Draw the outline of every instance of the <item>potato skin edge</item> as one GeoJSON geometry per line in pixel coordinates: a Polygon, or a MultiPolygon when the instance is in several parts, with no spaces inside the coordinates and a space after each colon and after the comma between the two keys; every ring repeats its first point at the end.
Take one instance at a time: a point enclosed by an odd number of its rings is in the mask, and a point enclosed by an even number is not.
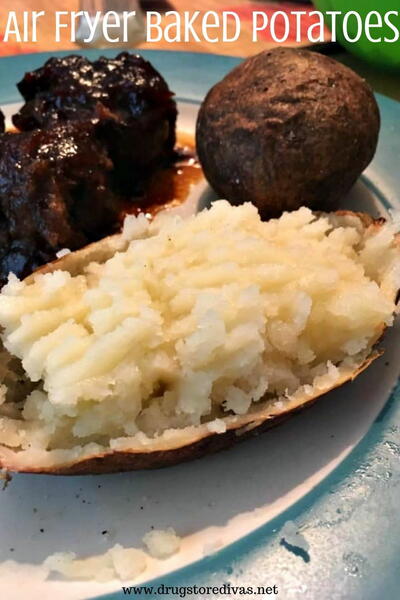
{"type": "Polygon", "coordinates": [[[117,451],[93,456],[73,463],[69,463],[56,468],[33,468],[15,469],[10,465],[0,464],[1,468],[11,472],[70,476],[77,475],[90,475],[107,474],[140,470],[152,470],[175,465],[193,460],[231,448],[235,444],[259,435],[283,423],[290,418],[310,407],[320,398],[327,395],[331,391],[354,379],[383,353],[374,350],[358,369],[345,380],[313,397],[300,405],[264,420],[257,419],[257,413],[254,414],[254,421],[244,426],[239,425],[220,434],[216,433],[211,433],[193,443],[187,444],[180,447],[164,451],[147,451],[139,452],[117,451]]]}

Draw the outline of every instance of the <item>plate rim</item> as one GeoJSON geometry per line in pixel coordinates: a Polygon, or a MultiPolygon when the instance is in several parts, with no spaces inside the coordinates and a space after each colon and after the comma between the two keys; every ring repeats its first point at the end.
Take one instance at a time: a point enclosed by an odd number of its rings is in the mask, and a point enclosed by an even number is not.
{"type": "MultiPolygon", "coordinates": [[[[244,558],[257,546],[266,547],[276,532],[286,521],[295,519],[317,503],[324,499],[331,488],[340,482],[354,477],[354,471],[369,452],[374,452],[375,447],[393,422],[400,422],[400,380],[398,380],[381,411],[366,434],[345,459],[325,478],[299,500],[274,518],[219,551],[160,577],[138,584],[138,586],[157,586],[169,579],[185,580],[198,575],[200,571],[206,572],[218,570],[244,558]]],[[[178,62],[184,70],[174,76],[182,78],[182,72],[192,71],[196,62],[196,84],[190,94],[177,94],[177,99],[198,104],[211,86],[233,67],[239,64],[243,59],[238,57],[201,52],[189,52],[169,50],[149,50],[140,48],[132,50],[151,61],[160,70],[172,87],[176,87],[164,66],[170,65],[171,72],[178,62]]],[[[381,139],[374,161],[367,171],[364,181],[378,190],[389,205],[394,206],[391,193],[400,206],[394,188],[400,184],[400,175],[396,170],[396,156],[400,155],[400,136],[396,136],[395,128],[391,124],[392,115],[400,120],[400,103],[376,93],[382,116],[382,126],[381,139]]],[[[25,71],[37,67],[50,57],[77,54],[92,57],[102,55],[113,56],[122,49],[114,48],[105,50],[75,50],[24,54],[1,57],[0,66],[0,105],[20,101],[15,83],[10,81],[11,77],[15,82],[15,70],[25,71]],[[1,67],[5,60],[8,66],[5,72],[1,67]]],[[[113,600],[124,597],[121,588],[113,592],[92,597],[91,600],[113,600]]],[[[187,80],[179,83],[187,85],[187,80]]]]}

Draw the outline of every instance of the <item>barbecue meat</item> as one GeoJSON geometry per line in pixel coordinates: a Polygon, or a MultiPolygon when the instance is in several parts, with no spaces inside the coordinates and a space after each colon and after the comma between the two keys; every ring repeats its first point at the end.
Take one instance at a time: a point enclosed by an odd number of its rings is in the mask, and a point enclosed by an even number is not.
{"type": "Polygon", "coordinates": [[[40,265],[55,258],[56,252],[62,248],[76,249],[117,230],[124,200],[111,190],[110,182],[114,166],[97,134],[99,123],[83,122],[61,124],[53,129],[31,131],[17,134],[3,133],[0,138],[0,284],[4,283],[10,270],[18,276],[25,276],[40,265]]]}
{"type": "Polygon", "coordinates": [[[124,52],[113,59],[101,58],[92,62],[82,56],[70,56],[63,58],[51,58],[40,68],[25,75],[18,87],[26,103],[13,118],[14,124],[21,132],[41,128],[51,128],[61,123],[102,117],[102,139],[115,166],[114,183],[123,193],[130,194],[143,182],[156,167],[172,162],[175,141],[176,104],[166,82],[150,63],[139,56],[124,52]]]}
{"type": "Polygon", "coordinates": [[[139,56],[121,52],[115,59],[101,58],[92,62],[81,56],[50,59],[40,68],[25,75],[18,87],[26,102],[12,120],[19,133],[4,133],[4,119],[0,112],[0,286],[5,282],[10,271],[22,278],[44,263],[54,259],[57,251],[65,247],[74,250],[114,232],[119,228],[123,215],[131,208],[141,206],[149,180],[160,167],[170,165],[174,160],[176,104],[166,82],[150,63],[139,56]]]}

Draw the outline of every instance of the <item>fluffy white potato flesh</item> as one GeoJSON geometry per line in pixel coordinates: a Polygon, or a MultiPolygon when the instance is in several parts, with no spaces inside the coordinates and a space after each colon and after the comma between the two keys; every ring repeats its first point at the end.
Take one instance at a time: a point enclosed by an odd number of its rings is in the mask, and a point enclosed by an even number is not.
{"type": "Polygon", "coordinates": [[[262,399],[279,404],[302,392],[308,394],[340,381],[340,369],[359,365],[386,325],[391,325],[395,311],[394,294],[400,283],[399,254],[394,223],[366,228],[358,216],[316,216],[305,208],[264,223],[250,203],[236,208],[221,200],[209,209],[185,220],[175,216],[161,215],[149,224],[143,216],[127,218],[123,234],[114,240],[116,250],[108,260],[86,264],[77,274],[59,268],[50,273],[38,273],[22,282],[12,276],[0,295],[0,321],[3,343],[10,354],[20,360],[30,386],[26,397],[19,397],[17,408],[11,409],[12,389],[0,388],[0,444],[21,452],[53,453],[62,451],[71,458],[85,448],[85,452],[128,447],[135,440],[156,439],[174,430],[209,424],[211,431],[224,432],[223,419],[256,410],[262,399]]]}

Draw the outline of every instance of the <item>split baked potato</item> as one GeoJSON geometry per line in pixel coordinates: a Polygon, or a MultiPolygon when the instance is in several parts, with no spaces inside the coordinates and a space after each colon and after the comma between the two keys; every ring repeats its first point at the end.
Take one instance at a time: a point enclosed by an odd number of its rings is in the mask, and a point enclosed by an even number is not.
{"type": "Polygon", "coordinates": [[[394,224],[349,212],[314,214],[306,207],[265,223],[261,221],[255,207],[248,203],[236,208],[221,200],[209,209],[187,219],[160,214],[150,225],[144,216],[126,218],[123,232],[65,256],[21,281],[12,275],[0,295],[0,321],[3,344],[0,378],[0,466],[11,471],[58,474],[102,473],[167,466],[216,451],[276,425],[332,389],[358,376],[380,353],[373,348],[387,326],[393,323],[397,291],[400,286],[400,243],[394,224]]]}

